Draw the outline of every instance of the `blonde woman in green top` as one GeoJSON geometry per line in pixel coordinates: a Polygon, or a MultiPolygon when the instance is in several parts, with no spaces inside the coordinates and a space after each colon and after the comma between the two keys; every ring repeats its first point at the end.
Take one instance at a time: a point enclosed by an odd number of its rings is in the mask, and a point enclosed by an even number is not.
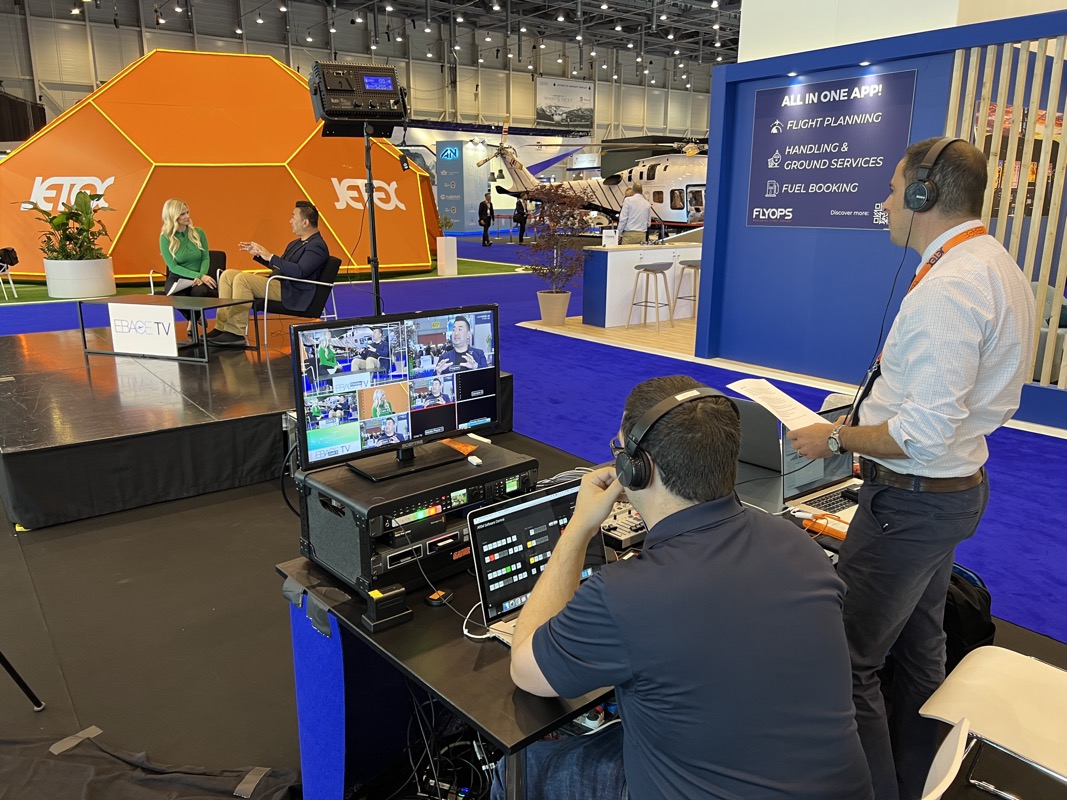
{"type": "MultiPolygon", "coordinates": [[[[218,297],[216,278],[208,273],[210,264],[208,241],[203,230],[192,225],[188,205],[178,198],[171,198],[164,203],[162,211],[162,229],[160,237],[160,251],[167,268],[165,290],[167,294],[182,295],[197,297],[218,297]],[[172,290],[178,282],[184,282],[182,288],[172,290]]],[[[189,312],[179,308],[180,313],[188,320],[190,316],[189,312]]]]}

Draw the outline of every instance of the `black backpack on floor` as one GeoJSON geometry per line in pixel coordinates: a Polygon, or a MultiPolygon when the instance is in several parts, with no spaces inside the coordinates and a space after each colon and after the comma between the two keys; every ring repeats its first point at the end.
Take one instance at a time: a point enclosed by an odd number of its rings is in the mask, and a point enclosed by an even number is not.
{"type": "Polygon", "coordinates": [[[996,628],[991,613],[991,596],[981,578],[974,572],[954,564],[946,602],[943,626],[947,637],[946,673],[951,671],[966,654],[979,647],[993,644],[996,628]]]}

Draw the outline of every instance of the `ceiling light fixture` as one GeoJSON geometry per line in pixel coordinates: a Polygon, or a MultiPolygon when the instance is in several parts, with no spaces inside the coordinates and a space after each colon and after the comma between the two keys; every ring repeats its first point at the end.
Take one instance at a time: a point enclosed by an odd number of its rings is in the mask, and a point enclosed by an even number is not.
{"type": "Polygon", "coordinates": [[[520,20],[519,30],[522,34],[523,33],[527,32],[527,28],[525,24],[525,23],[520,20]]]}
{"type": "Polygon", "coordinates": [[[501,7],[498,2],[494,2],[492,6],[492,10],[495,11],[500,11],[501,7]]]}
{"type": "Polygon", "coordinates": [[[609,9],[609,5],[605,2],[601,2],[600,9],[605,11],[609,9]]]}
{"type": "Polygon", "coordinates": [[[614,30],[618,32],[621,32],[623,28],[621,24],[622,23],[618,21],[617,20],[615,25],[614,30]]]}
{"type": "Polygon", "coordinates": [[[579,31],[576,35],[575,37],[576,41],[582,41],[583,37],[583,34],[579,31]]]}
{"type": "Polygon", "coordinates": [[[559,22],[564,22],[566,18],[563,10],[561,9],[560,9],[557,14],[556,20],[559,22]]]}
{"type": "Polygon", "coordinates": [[[691,89],[692,87],[691,83],[687,83],[685,86],[686,89],[691,89]]]}
{"type": "Polygon", "coordinates": [[[629,49],[633,49],[634,45],[633,42],[627,42],[627,48],[629,49]]]}
{"type": "Polygon", "coordinates": [[[363,15],[357,12],[355,17],[354,18],[355,22],[358,23],[363,23],[364,21],[363,15]]]}
{"type": "Polygon", "coordinates": [[[484,39],[485,42],[490,42],[492,41],[492,37],[490,33],[486,32],[484,39]]]}
{"type": "Polygon", "coordinates": [[[432,29],[431,24],[429,20],[428,19],[425,23],[424,28],[424,32],[427,33],[431,33],[432,29]]]}
{"type": "Polygon", "coordinates": [[[717,48],[718,48],[722,46],[720,40],[716,40],[713,45],[717,48]]]}
{"type": "Polygon", "coordinates": [[[863,67],[870,66],[871,62],[867,60],[866,60],[859,62],[859,66],[863,67]]]}
{"type": "Polygon", "coordinates": [[[285,2],[281,2],[279,5],[279,12],[284,13],[288,11],[287,4],[286,6],[285,2]]]}
{"type": "Polygon", "coordinates": [[[717,62],[721,62],[723,59],[721,55],[718,55],[716,59],[717,62]]]}
{"type": "Polygon", "coordinates": [[[306,41],[308,42],[312,42],[313,40],[312,33],[311,35],[310,28],[307,32],[306,37],[306,41]]]}
{"type": "Polygon", "coordinates": [[[563,59],[564,60],[562,55],[558,55],[560,56],[557,56],[556,63],[563,63],[563,59]]]}
{"type": "Polygon", "coordinates": [[[428,48],[426,55],[427,58],[431,58],[434,56],[433,55],[432,51],[428,48]]]}
{"type": "Polygon", "coordinates": [[[337,30],[335,26],[335,22],[331,20],[329,27],[329,31],[332,35],[333,34],[337,33],[337,30]]]}
{"type": "Polygon", "coordinates": [[[183,8],[181,4],[181,2],[176,2],[175,5],[175,12],[179,13],[183,13],[183,8]]]}
{"type": "Polygon", "coordinates": [[[462,13],[463,12],[457,12],[455,18],[455,19],[457,23],[461,23],[465,21],[464,17],[462,13]]]}
{"type": "Polygon", "coordinates": [[[666,12],[662,12],[659,17],[660,21],[666,21],[668,18],[666,12]]]}
{"type": "Polygon", "coordinates": [[[239,23],[235,29],[235,34],[238,35],[243,35],[243,30],[239,23]]]}
{"type": "Polygon", "coordinates": [[[795,71],[789,71],[791,72],[787,73],[788,77],[796,77],[798,73],[795,71]]]}
{"type": "MultiPolygon", "coordinates": [[[[81,8],[75,3],[72,7],[70,13],[72,15],[81,15],[81,8]]],[[[156,15],[157,19],[157,25],[158,23],[158,11],[156,15]]]]}
{"type": "Polygon", "coordinates": [[[391,3],[387,2],[385,6],[385,10],[387,13],[390,12],[394,11],[394,8],[391,3]]]}
{"type": "Polygon", "coordinates": [[[480,56],[479,55],[478,62],[479,63],[484,63],[484,57],[480,56]]]}
{"type": "Polygon", "coordinates": [[[675,36],[673,29],[668,31],[667,38],[668,40],[672,40],[676,37],[675,36]]]}
{"type": "Polygon", "coordinates": [[[262,18],[261,14],[257,13],[257,21],[256,19],[257,24],[263,24],[264,22],[263,18],[262,18]]]}
{"type": "Polygon", "coordinates": [[[539,49],[544,49],[546,46],[543,37],[540,40],[539,45],[539,49]]]}

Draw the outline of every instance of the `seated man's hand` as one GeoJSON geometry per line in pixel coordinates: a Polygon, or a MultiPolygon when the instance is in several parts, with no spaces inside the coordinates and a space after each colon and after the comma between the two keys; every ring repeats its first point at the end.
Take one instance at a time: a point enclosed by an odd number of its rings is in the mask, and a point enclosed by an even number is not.
{"type": "Polygon", "coordinates": [[[617,479],[614,466],[610,466],[597,469],[583,476],[574,511],[567,525],[567,532],[573,532],[590,537],[599,529],[601,524],[610,514],[614,504],[622,494],[622,487],[617,479]]]}
{"type": "Polygon", "coordinates": [[[260,244],[255,242],[239,242],[239,249],[268,261],[272,258],[272,253],[260,244]]]}

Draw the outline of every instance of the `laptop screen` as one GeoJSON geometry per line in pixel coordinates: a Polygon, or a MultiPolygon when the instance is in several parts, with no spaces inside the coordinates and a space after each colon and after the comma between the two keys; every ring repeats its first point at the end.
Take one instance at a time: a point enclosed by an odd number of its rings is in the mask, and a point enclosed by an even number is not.
{"type": "MultiPolygon", "coordinates": [[[[486,624],[491,624],[516,611],[524,604],[547,562],[574,510],[580,481],[571,481],[469,512],[468,521],[473,550],[474,570],[486,624]]],[[[591,540],[582,574],[582,580],[590,576],[605,563],[603,536],[598,532],[591,540]]]]}
{"type": "MultiPolygon", "coordinates": [[[[786,504],[795,499],[851,478],[853,474],[853,455],[849,453],[811,461],[797,454],[783,430],[782,449],[783,499],[786,504]]],[[[849,407],[846,406],[819,412],[821,416],[829,422],[834,422],[848,411],[849,407]]]]}

